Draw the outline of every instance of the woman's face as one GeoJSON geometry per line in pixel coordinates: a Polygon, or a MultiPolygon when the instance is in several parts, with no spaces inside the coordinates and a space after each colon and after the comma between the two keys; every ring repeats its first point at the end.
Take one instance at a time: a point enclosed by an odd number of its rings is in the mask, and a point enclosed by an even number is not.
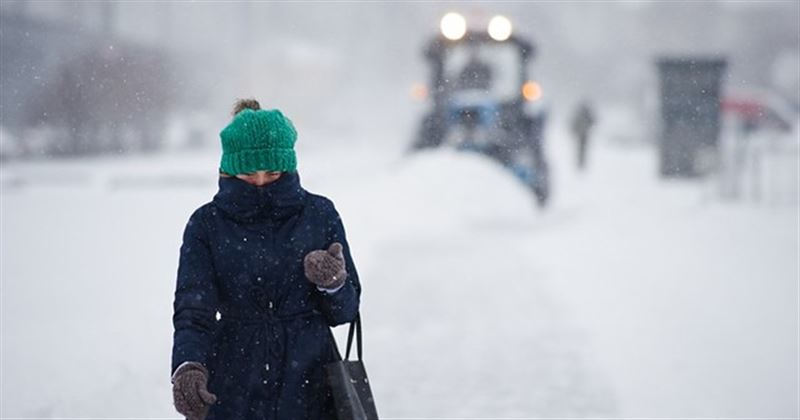
{"type": "Polygon", "coordinates": [[[270,184],[280,178],[282,172],[262,171],[256,171],[256,172],[241,174],[236,175],[236,177],[252,185],[260,187],[270,184]]]}

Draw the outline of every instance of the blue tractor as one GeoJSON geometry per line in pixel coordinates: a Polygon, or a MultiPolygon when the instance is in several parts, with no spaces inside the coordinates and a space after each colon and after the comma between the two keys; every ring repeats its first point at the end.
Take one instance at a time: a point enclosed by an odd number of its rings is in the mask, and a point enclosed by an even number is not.
{"type": "Polygon", "coordinates": [[[529,78],[528,69],[535,52],[533,44],[512,34],[510,22],[499,15],[491,20],[488,32],[468,30],[462,16],[448,13],[442,20],[442,33],[429,42],[425,50],[425,56],[431,69],[429,87],[432,108],[423,118],[416,138],[411,146],[414,151],[447,146],[461,150],[478,152],[505,166],[534,193],[538,206],[545,206],[549,196],[548,168],[543,151],[543,133],[546,116],[541,100],[541,89],[538,83],[529,78]]]}

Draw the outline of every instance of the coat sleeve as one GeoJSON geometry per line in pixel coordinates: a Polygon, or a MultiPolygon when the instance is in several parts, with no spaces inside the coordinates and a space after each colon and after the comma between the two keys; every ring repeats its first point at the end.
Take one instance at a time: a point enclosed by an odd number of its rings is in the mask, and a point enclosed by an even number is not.
{"type": "Polygon", "coordinates": [[[180,251],[180,256],[174,302],[173,325],[174,329],[171,370],[173,373],[183,362],[194,361],[207,366],[216,324],[216,315],[218,307],[218,295],[213,264],[207,232],[198,211],[193,214],[186,226],[180,251]]]}
{"type": "Polygon", "coordinates": [[[341,288],[334,292],[319,291],[319,306],[330,326],[340,325],[354,320],[359,310],[361,287],[359,277],[350,251],[350,247],[347,241],[343,224],[341,218],[331,204],[331,215],[329,221],[329,245],[335,242],[343,244],[343,251],[345,262],[345,268],[348,274],[345,282],[341,288]]]}

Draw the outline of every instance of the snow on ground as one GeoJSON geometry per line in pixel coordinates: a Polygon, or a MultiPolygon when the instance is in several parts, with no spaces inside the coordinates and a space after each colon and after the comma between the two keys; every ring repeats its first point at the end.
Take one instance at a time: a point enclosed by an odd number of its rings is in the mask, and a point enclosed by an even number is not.
{"type": "MultiPolygon", "coordinates": [[[[798,417],[798,206],[714,200],[699,183],[658,180],[654,151],[646,147],[622,149],[598,143],[587,174],[573,172],[568,137],[556,129],[550,138],[555,193],[551,209],[539,212],[526,192],[501,169],[476,156],[443,151],[403,158],[396,151],[359,143],[359,148],[305,147],[300,150],[300,172],[306,188],[333,198],[343,216],[364,287],[365,360],[383,418],[614,417],[798,417]]],[[[169,374],[172,300],[180,235],[189,213],[215,193],[216,152],[48,163],[4,164],[0,173],[0,278],[2,285],[0,417],[97,417],[178,418],[171,405],[169,374]]]]}

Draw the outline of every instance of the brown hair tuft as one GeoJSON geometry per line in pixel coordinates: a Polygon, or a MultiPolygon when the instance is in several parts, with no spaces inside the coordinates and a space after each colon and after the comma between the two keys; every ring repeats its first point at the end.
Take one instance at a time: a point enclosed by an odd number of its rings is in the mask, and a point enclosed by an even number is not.
{"type": "Polygon", "coordinates": [[[252,98],[248,98],[246,99],[239,99],[235,102],[232,114],[234,116],[245,109],[260,110],[261,108],[259,103],[256,99],[252,98]]]}

